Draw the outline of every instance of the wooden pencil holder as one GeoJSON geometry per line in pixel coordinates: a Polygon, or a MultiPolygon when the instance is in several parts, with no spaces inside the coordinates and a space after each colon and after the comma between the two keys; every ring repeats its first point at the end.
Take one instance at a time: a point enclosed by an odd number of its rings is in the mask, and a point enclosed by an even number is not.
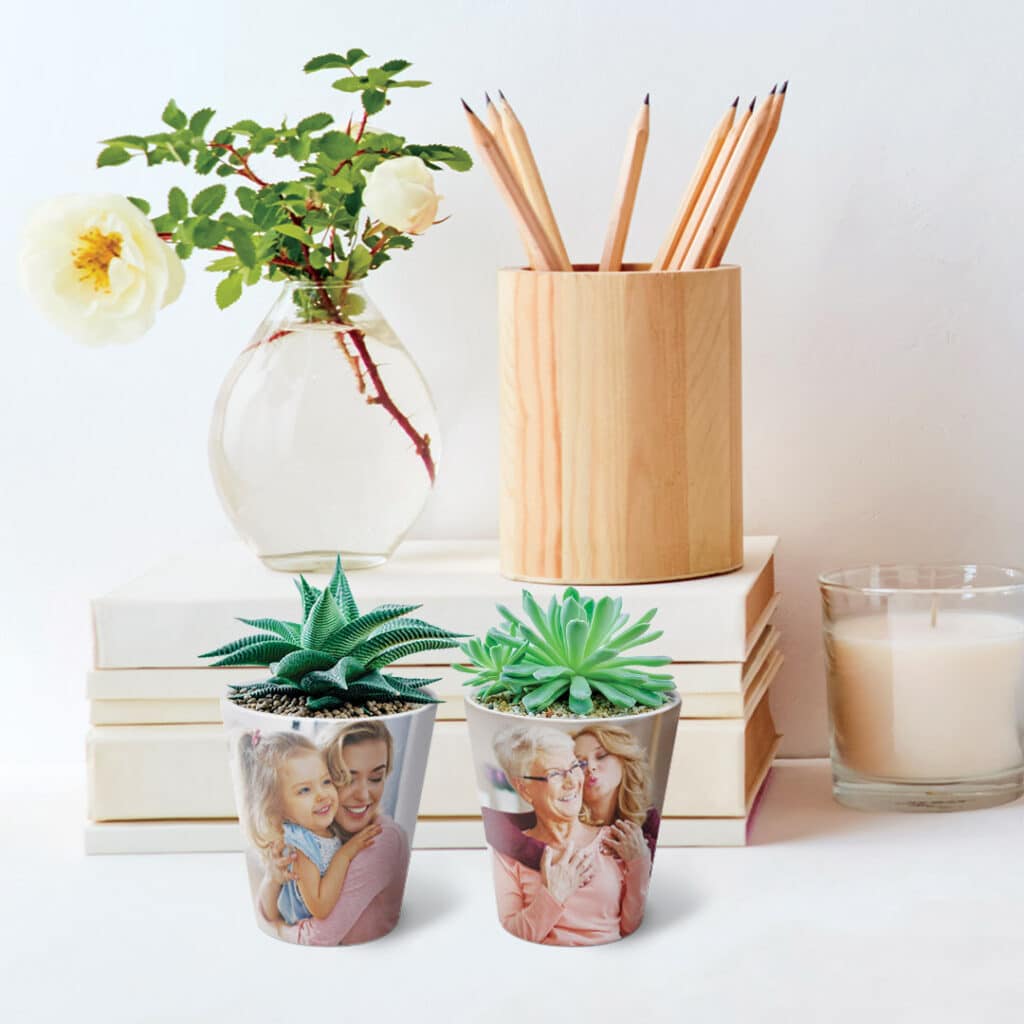
{"type": "Polygon", "coordinates": [[[507,269],[499,273],[501,477],[500,513],[501,571],[508,577],[536,582],[622,584],[672,580],[729,572],[742,566],[741,304],[739,267],[692,271],[650,272],[645,265],[628,265],[623,272],[599,273],[593,265],[578,265],[575,273],[507,269]]]}

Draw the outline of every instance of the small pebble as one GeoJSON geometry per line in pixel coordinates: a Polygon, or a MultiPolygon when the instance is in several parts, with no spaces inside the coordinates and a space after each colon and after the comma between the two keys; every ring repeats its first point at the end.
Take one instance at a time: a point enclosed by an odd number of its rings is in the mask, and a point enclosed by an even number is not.
{"type": "Polygon", "coordinates": [[[302,718],[309,717],[335,719],[366,717],[376,717],[413,710],[423,705],[398,700],[382,701],[369,701],[364,704],[351,704],[336,708],[312,711],[307,707],[305,698],[301,696],[293,697],[282,695],[268,695],[256,698],[247,697],[244,693],[234,693],[228,698],[238,705],[252,710],[266,712],[292,718],[302,718]]]}

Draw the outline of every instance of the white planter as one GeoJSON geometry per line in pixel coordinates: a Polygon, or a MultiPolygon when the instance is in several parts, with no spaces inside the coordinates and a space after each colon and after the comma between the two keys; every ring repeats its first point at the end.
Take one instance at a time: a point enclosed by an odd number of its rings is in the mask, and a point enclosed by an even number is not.
{"type": "Polygon", "coordinates": [[[679,697],[674,693],[662,708],[640,714],[610,718],[549,718],[496,712],[469,699],[465,700],[477,784],[487,840],[492,850],[499,918],[503,927],[517,937],[542,944],[567,946],[604,944],[631,934],[642,921],[679,718],[679,697]],[[559,833],[561,841],[543,842],[542,837],[559,833]]]}
{"type": "Polygon", "coordinates": [[[256,918],[262,931],[288,942],[312,945],[348,945],[376,939],[390,932],[398,922],[437,706],[429,703],[409,712],[369,718],[293,718],[250,710],[223,699],[221,707],[229,740],[231,767],[256,918]],[[300,866],[306,877],[281,884],[273,868],[286,836],[300,866]],[[316,889],[317,868],[325,883],[336,878],[342,861],[349,862],[339,894],[327,904],[328,894],[316,889]],[[379,825],[377,837],[348,860],[360,840],[359,832],[379,825]]]}

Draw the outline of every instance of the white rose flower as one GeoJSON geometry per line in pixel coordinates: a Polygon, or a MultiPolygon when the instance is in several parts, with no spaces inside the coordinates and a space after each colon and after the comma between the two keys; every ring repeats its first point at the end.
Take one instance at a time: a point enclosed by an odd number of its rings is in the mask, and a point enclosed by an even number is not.
{"type": "Polygon", "coordinates": [[[436,216],[440,198],[434,188],[433,175],[418,156],[404,156],[384,161],[366,175],[366,184],[363,195],[364,203],[371,216],[386,225],[405,233],[420,234],[432,224],[436,216]]]}
{"type": "Polygon", "coordinates": [[[152,326],[158,310],[178,298],[184,282],[184,267],[172,247],[160,239],[148,218],[124,196],[112,194],[74,194],[59,197],[36,208],[25,225],[19,257],[19,274],[22,285],[48,319],[78,340],[91,345],[134,341],[152,326]]]}

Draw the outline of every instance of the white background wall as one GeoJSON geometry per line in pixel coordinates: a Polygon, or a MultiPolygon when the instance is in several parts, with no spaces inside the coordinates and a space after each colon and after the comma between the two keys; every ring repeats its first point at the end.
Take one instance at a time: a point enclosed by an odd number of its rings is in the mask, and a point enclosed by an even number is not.
{"type": "MultiPolygon", "coordinates": [[[[29,205],[60,192],[112,190],[160,199],[181,172],[132,166],[95,171],[96,140],[118,133],[155,131],[169,95],[187,110],[213,104],[226,120],[346,110],[327,76],[303,76],[301,64],[317,52],[360,46],[375,56],[409,58],[434,87],[400,94],[387,122],[412,139],[469,144],[458,97],[481,104],[483,90],[505,89],[529,129],[572,256],[581,261],[598,256],[627,128],[645,91],[651,91],[653,130],[626,258],[651,258],[709,129],[734,94],[763,94],[777,78],[792,80],[781,130],[728,256],[743,266],[747,532],[777,532],[787,664],[773,701],[789,754],[823,753],[825,722],[815,574],[819,569],[869,560],[987,560],[1023,564],[1020,392],[1024,355],[1019,236],[1024,227],[1021,17],[1012,3],[697,3],[417,2],[303,4],[187,2],[161,5],[63,2],[8,11],[0,51],[4,109],[0,234],[9,269],[0,279],[4,310],[0,455],[4,493],[0,525],[0,659],[7,718],[29,687],[53,721],[44,743],[26,733],[6,751],[19,758],[78,758],[84,730],[83,674],[91,659],[87,601],[171,551],[230,535],[209,481],[204,450],[209,414],[221,378],[273,297],[257,291],[223,314],[213,304],[213,282],[193,263],[184,296],[137,345],[99,350],[82,349],[47,326],[19,295],[12,273],[17,231],[29,205]]],[[[515,230],[483,170],[442,179],[450,220],[375,277],[371,289],[431,381],[445,430],[446,462],[416,536],[489,536],[496,532],[495,268],[521,260],[515,230]]]]}

